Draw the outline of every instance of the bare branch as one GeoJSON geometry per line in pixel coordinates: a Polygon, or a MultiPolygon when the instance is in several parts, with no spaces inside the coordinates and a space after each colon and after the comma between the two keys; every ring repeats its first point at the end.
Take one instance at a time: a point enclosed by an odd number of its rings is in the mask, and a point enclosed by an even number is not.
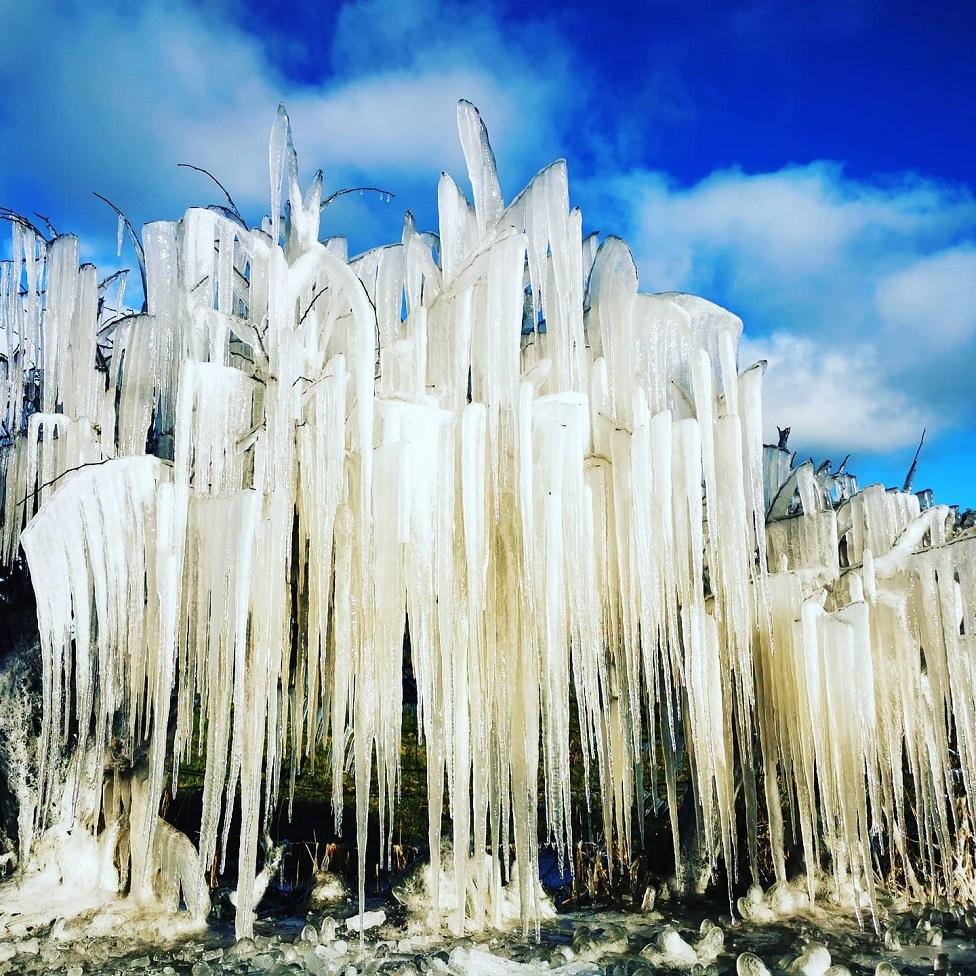
{"type": "Polygon", "coordinates": [[[143,305],[143,312],[147,311],[148,291],[145,261],[145,256],[141,241],[133,226],[121,209],[104,196],[94,191],[93,195],[108,205],[117,215],[122,220],[131,240],[139,265],[144,298],[143,305]]]}
{"type": "Polygon", "coordinates": [[[241,214],[229,192],[217,177],[209,171],[204,168],[188,163],[177,163],[179,167],[191,169],[207,176],[220,188],[227,200],[230,206],[230,211],[241,224],[245,223],[241,214]]]}
{"type": "Polygon", "coordinates": [[[322,295],[326,294],[329,290],[328,285],[316,293],[299,320],[299,327],[303,324],[307,316],[317,301],[322,295]]]}
{"type": "Polygon", "coordinates": [[[248,228],[244,218],[226,206],[218,204],[209,204],[206,209],[216,212],[221,214],[247,231],[248,228]]]}
{"type": "Polygon", "coordinates": [[[5,206],[0,206],[0,219],[5,219],[17,224],[29,230],[41,239],[50,244],[50,242],[35,224],[21,214],[5,206]]]}
{"type": "Polygon", "coordinates": [[[371,192],[376,193],[382,197],[392,199],[396,195],[392,192],[381,188],[370,186],[362,186],[342,189],[334,192],[321,203],[320,208],[320,212],[325,210],[328,206],[341,196],[356,192],[371,192]]]}
{"type": "Polygon", "coordinates": [[[52,236],[52,240],[60,235],[49,218],[43,214],[36,211],[34,211],[34,215],[44,222],[48,228],[52,236]]]}
{"type": "Polygon", "coordinates": [[[87,467],[102,465],[115,458],[105,458],[99,461],[87,462],[66,470],[51,480],[41,485],[32,492],[28,493],[17,505],[23,505],[38,494],[44,489],[53,485],[67,475],[87,467]]]}
{"type": "Polygon", "coordinates": [[[128,274],[129,269],[121,269],[109,275],[100,282],[98,287],[100,291],[105,288],[110,284],[121,276],[128,274]]]}

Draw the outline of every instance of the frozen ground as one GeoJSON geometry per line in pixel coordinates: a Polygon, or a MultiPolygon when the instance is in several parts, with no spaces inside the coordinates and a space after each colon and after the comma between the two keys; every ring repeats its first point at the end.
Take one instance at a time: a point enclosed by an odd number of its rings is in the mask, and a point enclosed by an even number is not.
{"type": "Polygon", "coordinates": [[[935,973],[976,974],[975,918],[929,910],[897,916],[880,939],[871,929],[861,931],[847,918],[821,910],[782,923],[732,923],[728,915],[706,914],[706,906],[664,906],[663,911],[650,913],[584,912],[560,915],[543,925],[540,943],[495,934],[456,939],[413,934],[407,919],[384,904],[370,906],[385,919],[364,934],[363,942],[344,922],[354,909],[333,908],[333,916],[317,912],[304,917],[285,916],[259,920],[253,940],[234,941],[232,926],[214,927],[202,936],[164,944],[142,945],[131,935],[63,943],[48,935],[18,941],[11,930],[0,944],[0,973],[146,974],[309,973],[336,976],[372,976],[380,972],[394,976],[535,976],[550,972],[571,976],[605,973],[609,976],[650,976],[657,973],[725,974],[752,976],[765,971],[743,953],[753,953],[769,973],[802,973],[808,976],[842,976],[846,973],[913,976],[935,973]]]}

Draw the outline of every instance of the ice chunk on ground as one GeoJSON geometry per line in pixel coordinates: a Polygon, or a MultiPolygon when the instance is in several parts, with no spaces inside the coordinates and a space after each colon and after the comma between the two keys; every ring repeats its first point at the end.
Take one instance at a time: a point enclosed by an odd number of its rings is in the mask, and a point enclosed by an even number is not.
{"type": "Polygon", "coordinates": [[[386,921],[386,913],[382,910],[366,912],[352,916],[346,919],[346,928],[351,932],[365,932],[383,925],[386,921]]]}
{"type": "Polygon", "coordinates": [[[673,926],[668,925],[659,933],[656,945],[650,945],[641,950],[641,955],[646,958],[655,965],[683,969],[690,968],[699,962],[699,958],[694,948],[685,941],[673,926]]]}
{"type": "Polygon", "coordinates": [[[736,968],[737,976],[769,976],[769,970],[760,958],[753,953],[749,952],[743,952],[738,957],[736,961],[736,968]]]}
{"type": "Polygon", "coordinates": [[[811,944],[794,960],[789,965],[789,972],[799,974],[803,976],[823,976],[831,966],[831,955],[824,945],[817,944],[811,944]]]}

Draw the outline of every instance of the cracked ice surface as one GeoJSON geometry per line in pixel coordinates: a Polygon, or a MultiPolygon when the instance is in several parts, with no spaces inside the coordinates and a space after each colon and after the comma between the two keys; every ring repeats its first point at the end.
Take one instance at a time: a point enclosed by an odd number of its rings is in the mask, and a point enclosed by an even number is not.
{"type": "MultiPolygon", "coordinates": [[[[459,127],[474,205],[446,173],[438,185],[439,233],[420,233],[408,213],[400,241],[350,259],[342,239],[320,240],[321,176],[302,194],[287,114],[279,110],[269,145],[271,217],[252,230],[220,211],[201,209],[144,227],[146,309],[121,316],[123,278],[101,284],[71,235],[48,241],[14,221],[12,258],[0,273],[0,409],[3,419],[0,561],[9,567],[22,545],[36,590],[43,666],[43,724],[34,767],[33,847],[0,905],[0,919],[45,884],[69,915],[79,867],[90,881],[85,898],[186,915],[186,925],[202,925],[209,911],[208,872],[224,862],[234,802],[241,806],[236,935],[249,938],[272,864],[258,868],[258,848],[277,802],[313,751],[329,745],[336,817],[348,759],[356,797],[360,908],[364,909],[367,814],[373,788],[387,846],[400,780],[403,637],[407,621],[426,759],[430,851],[440,850],[442,814],[451,813],[452,863],[426,880],[431,926],[457,933],[500,925],[515,898],[502,890],[511,875],[525,932],[547,914],[537,881],[540,835],[570,853],[570,705],[574,699],[586,782],[597,794],[604,838],[629,845],[649,792],[670,809],[677,885],[719,861],[757,876],[759,812],[765,810],[775,881],[786,886],[787,824],[795,827],[807,863],[806,898],[814,896],[822,859],[838,901],[878,922],[880,836],[892,876],[913,898],[973,898],[968,849],[976,770],[976,538],[954,533],[950,509],[876,487],[859,493],[761,444],[761,363],[739,371],[740,319],[694,295],[640,295],[633,257],[620,239],[583,237],[581,212],[571,208],[565,162],[545,167],[510,204],[503,201],[487,134],[473,105],[459,105],[459,127]],[[198,843],[155,816],[163,787],[196,748],[206,757],[198,843]],[[698,813],[695,864],[684,862],[678,822],[679,782],[690,781],[698,813]],[[746,826],[746,865],[736,866],[737,794],[746,826]],[[649,751],[654,781],[640,778],[649,751]]],[[[670,933],[656,952],[688,954],[670,933]]]]}

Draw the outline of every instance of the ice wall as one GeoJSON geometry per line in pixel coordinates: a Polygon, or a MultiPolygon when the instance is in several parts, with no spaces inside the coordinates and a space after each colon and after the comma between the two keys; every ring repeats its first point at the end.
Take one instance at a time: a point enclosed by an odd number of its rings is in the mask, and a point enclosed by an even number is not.
{"type": "Polygon", "coordinates": [[[890,847],[890,863],[917,895],[952,888],[953,796],[971,797],[976,765],[976,541],[947,535],[948,509],[920,510],[916,497],[873,489],[836,503],[812,469],[762,455],[760,364],[738,372],[739,318],[699,297],[640,294],[632,255],[620,239],[583,236],[580,211],[570,208],[565,162],[552,163],[506,206],[481,117],[464,101],[457,111],[473,206],[448,174],[439,181],[439,233],[420,233],[408,214],[400,241],[349,260],[342,239],[321,240],[322,174],[301,194],[287,114],[279,109],[269,144],[271,217],[252,230],[212,208],[144,227],[146,310],[120,314],[119,278],[100,284],[70,235],[49,242],[15,221],[12,258],[0,273],[0,410],[3,415],[1,561],[10,566],[22,545],[36,590],[44,672],[44,719],[38,759],[38,832],[64,788],[67,753],[87,754],[84,822],[93,833],[111,790],[100,785],[112,755],[146,763],[137,794],[148,811],[194,749],[207,757],[199,845],[193,852],[144,811],[145,834],[132,846],[130,892],[204,907],[200,881],[223,856],[235,798],[241,806],[237,934],[252,932],[259,836],[313,750],[328,749],[337,818],[347,768],[355,782],[362,901],[369,791],[377,790],[383,830],[391,831],[399,783],[402,647],[407,623],[427,765],[430,849],[438,852],[445,804],[452,821],[451,891],[474,891],[441,913],[440,871],[430,872],[431,919],[457,932],[494,923],[514,841],[522,925],[537,923],[539,838],[571,847],[570,739],[578,728],[587,787],[598,796],[605,836],[629,844],[642,822],[648,789],[669,805],[677,875],[682,875],[679,792],[690,781],[704,860],[737,870],[736,809],[745,811],[748,869],[757,870],[757,819],[765,809],[776,875],[785,876],[785,823],[796,825],[812,875],[824,859],[856,907],[874,905],[880,835],[890,847]],[[495,851],[486,889],[480,852],[495,851]],[[159,884],[160,857],[176,865],[159,884]]]}

